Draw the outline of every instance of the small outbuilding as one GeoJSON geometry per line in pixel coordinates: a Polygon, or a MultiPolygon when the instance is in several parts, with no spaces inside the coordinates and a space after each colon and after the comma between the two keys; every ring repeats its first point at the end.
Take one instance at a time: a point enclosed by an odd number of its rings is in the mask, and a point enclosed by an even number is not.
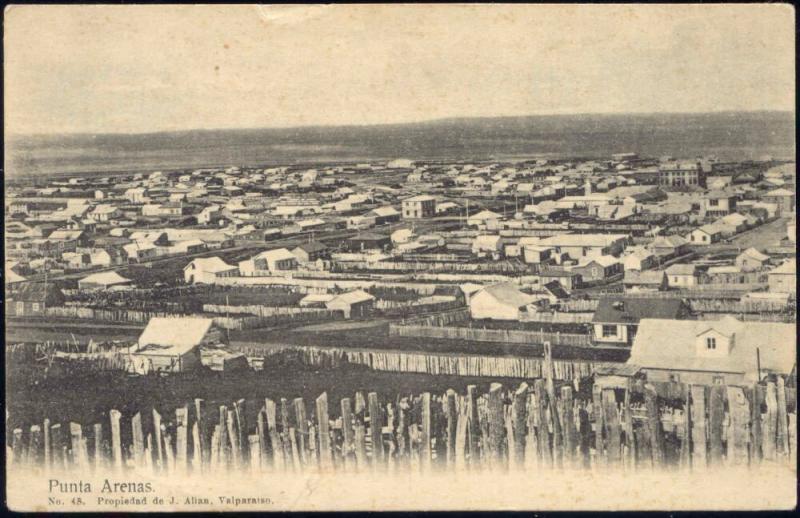
{"type": "Polygon", "coordinates": [[[201,367],[200,347],[220,343],[221,333],[213,324],[213,320],[209,318],[193,317],[155,317],[150,319],[145,329],[139,337],[136,350],[131,354],[137,371],[186,372],[201,367]]]}
{"type": "Polygon", "coordinates": [[[129,287],[132,285],[132,280],[123,277],[114,271],[109,271],[92,274],[78,281],[78,287],[82,290],[95,290],[116,288],[129,287]]]}

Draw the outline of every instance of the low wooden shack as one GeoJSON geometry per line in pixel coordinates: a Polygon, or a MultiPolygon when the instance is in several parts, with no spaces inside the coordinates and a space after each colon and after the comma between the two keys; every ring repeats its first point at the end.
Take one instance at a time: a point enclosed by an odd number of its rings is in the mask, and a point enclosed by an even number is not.
{"type": "Polygon", "coordinates": [[[136,350],[131,354],[136,372],[149,372],[153,371],[170,372],[185,372],[199,368],[201,364],[199,347],[219,343],[221,338],[221,333],[213,324],[213,320],[208,318],[190,317],[155,317],[150,319],[147,326],[139,338],[136,350]]]}

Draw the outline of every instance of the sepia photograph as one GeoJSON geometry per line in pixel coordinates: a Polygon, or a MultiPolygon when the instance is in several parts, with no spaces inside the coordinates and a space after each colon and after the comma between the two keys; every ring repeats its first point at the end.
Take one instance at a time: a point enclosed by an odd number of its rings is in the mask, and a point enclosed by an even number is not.
{"type": "Polygon", "coordinates": [[[797,505],[797,442],[795,12],[790,4],[601,4],[9,5],[4,9],[5,506],[20,512],[451,511],[657,511],[794,510],[797,505]]]}

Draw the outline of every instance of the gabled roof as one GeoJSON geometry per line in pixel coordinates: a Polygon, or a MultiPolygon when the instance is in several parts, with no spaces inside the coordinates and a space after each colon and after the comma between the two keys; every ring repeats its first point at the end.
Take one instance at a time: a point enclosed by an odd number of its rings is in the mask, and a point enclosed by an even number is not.
{"type": "Polygon", "coordinates": [[[590,257],[582,258],[579,263],[579,267],[587,266],[592,263],[595,263],[605,268],[612,266],[619,263],[619,260],[615,257],[607,255],[600,255],[602,256],[590,257]]]}
{"type": "Polygon", "coordinates": [[[502,217],[501,215],[489,210],[484,210],[479,212],[468,217],[468,219],[484,220],[491,219],[498,219],[502,217]]]}
{"type": "Polygon", "coordinates": [[[739,257],[746,256],[753,259],[763,262],[768,260],[770,257],[762,253],[756,249],[751,247],[742,252],[739,257]]]}
{"type": "Polygon", "coordinates": [[[412,196],[401,201],[406,202],[416,202],[431,201],[435,201],[435,198],[433,196],[425,195],[419,195],[415,196],[412,196]]]}
{"type": "Polygon", "coordinates": [[[637,323],[644,318],[668,318],[672,319],[680,317],[686,308],[682,300],[675,298],[607,297],[600,299],[592,320],[593,323],[607,323],[626,324],[637,323]]]}
{"type": "Polygon", "coordinates": [[[301,249],[307,253],[311,253],[324,251],[328,249],[326,245],[322,243],[317,241],[305,243],[298,245],[295,249],[301,249]]]}
{"type": "Polygon", "coordinates": [[[193,263],[197,269],[206,272],[212,273],[232,270],[239,267],[227,264],[225,261],[218,257],[210,257],[206,258],[198,258],[189,263],[184,269],[189,268],[193,263]]]}
{"type": "MultiPolygon", "coordinates": [[[[696,353],[697,336],[710,328],[717,328],[718,322],[708,321],[659,319],[642,319],[640,323],[628,363],[654,369],[741,373],[755,377],[757,370],[756,356],[758,351],[762,372],[789,373],[796,362],[796,336],[794,324],[767,322],[743,322],[735,331],[734,345],[728,355],[720,357],[699,357],[696,353]]],[[[721,323],[730,333],[729,323],[721,323]]]]}
{"type": "Polygon", "coordinates": [[[108,272],[102,272],[89,275],[78,282],[81,283],[86,283],[99,284],[107,286],[130,283],[131,280],[123,277],[113,270],[108,272]]]}
{"type": "Polygon", "coordinates": [[[561,283],[555,280],[544,284],[542,288],[558,299],[562,300],[567,299],[570,297],[569,293],[565,290],[561,283]]]}
{"type": "Polygon", "coordinates": [[[482,292],[486,292],[499,302],[517,308],[525,306],[535,301],[537,297],[523,293],[513,283],[500,283],[485,287],[473,296],[473,298],[482,292]]]}
{"type": "Polygon", "coordinates": [[[211,328],[213,320],[209,318],[191,317],[152,317],[138,339],[139,351],[147,347],[147,354],[156,354],[175,355],[187,352],[201,343],[211,328]],[[155,348],[148,346],[156,346],[155,348]]]}
{"type": "Polygon", "coordinates": [[[332,304],[336,304],[343,303],[351,305],[375,299],[375,297],[366,292],[362,290],[353,291],[341,294],[332,299],[329,303],[332,304]]]}
{"type": "Polygon", "coordinates": [[[670,275],[694,275],[696,271],[696,266],[693,264],[673,264],[666,269],[666,273],[670,275]]]}
{"type": "Polygon", "coordinates": [[[372,210],[371,213],[375,216],[383,217],[399,215],[399,213],[394,207],[388,206],[379,207],[372,210]]]}
{"type": "Polygon", "coordinates": [[[253,259],[263,259],[269,261],[277,261],[289,259],[297,259],[290,251],[285,248],[280,248],[262,252],[256,255],[253,259]]]}
{"type": "Polygon", "coordinates": [[[688,243],[688,241],[680,235],[675,234],[673,235],[661,236],[657,237],[654,241],[650,243],[650,247],[668,247],[675,248],[684,245],[688,243]]]}

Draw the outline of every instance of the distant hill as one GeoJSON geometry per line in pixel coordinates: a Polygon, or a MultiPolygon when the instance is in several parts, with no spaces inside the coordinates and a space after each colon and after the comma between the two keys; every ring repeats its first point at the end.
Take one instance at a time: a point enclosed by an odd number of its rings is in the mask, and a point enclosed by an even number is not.
{"type": "Polygon", "coordinates": [[[6,174],[12,176],[62,173],[191,168],[222,165],[253,165],[302,162],[375,160],[405,157],[416,159],[503,159],[542,155],[561,156],[606,157],[613,153],[630,151],[649,156],[670,155],[684,157],[713,154],[723,159],[757,158],[766,154],[778,157],[794,157],[795,127],[794,114],[790,112],[721,112],[702,114],[549,115],[543,116],[444,119],[418,123],[365,126],[345,126],[226,130],[202,130],[140,134],[118,134],[38,136],[10,137],[6,143],[6,174]]]}

